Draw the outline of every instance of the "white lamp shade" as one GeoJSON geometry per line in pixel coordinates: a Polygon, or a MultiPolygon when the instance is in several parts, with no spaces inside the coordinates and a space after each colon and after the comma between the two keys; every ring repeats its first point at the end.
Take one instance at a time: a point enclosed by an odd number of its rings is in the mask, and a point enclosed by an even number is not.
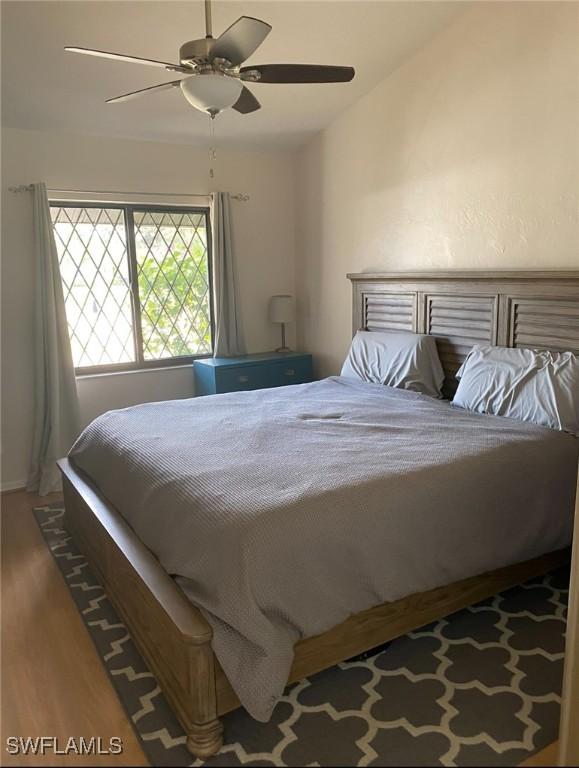
{"type": "Polygon", "coordinates": [[[275,295],[270,298],[269,311],[269,318],[272,323],[287,323],[292,322],[295,318],[295,305],[294,298],[290,295],[275,295]]]}
{"type": "Polygon", "coordinates": [[[212,113],[217,113],[236,104],[244,84],[239,80],[226,75],[214,74],[206,74],[188,77],[180,81],[180,87],[187,101],[198,109],[212,113]]]}

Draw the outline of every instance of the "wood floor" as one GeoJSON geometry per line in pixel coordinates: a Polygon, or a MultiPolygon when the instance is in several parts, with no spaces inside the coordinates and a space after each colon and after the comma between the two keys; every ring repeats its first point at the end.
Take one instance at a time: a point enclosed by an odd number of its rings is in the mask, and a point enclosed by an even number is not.
{"type": "Polygon", "coordinates": [[[547,747],[525,761],[521,764],[526,768],[540,768],[558,765],[558,752],[559,742],[557,741],[547,747]]]}
{"type": "Polygon", "coordinates": [[[39,499],[23,491],[2,495],[2,618],[1,765],[67,765],[134,766],[149,765],[108,679],[61,575],[40,534],[31,512],[32,507],[52,501],[59,497],[39,499]],[[87,738],[101,736],[105,745],[112,735],[122,738],[123,751],[120,755],[100,756],[56,755],[11,757],[5,750],[6,736],[57,736],[64,743],[70,736],[87,738]]]}
{"type": "MultiPolygon", "coordinates": [[[[110,683],[59,571],[40,534],[31,512],[32,507],[57,500],[57,496],[40,499],[23,491],[2,495],[2,611],[1,634],[2,645],[1,736],[1,765],[99,766],[147,766],[147,761],[110,683]],[[105,745],[113,735],[122,738],[123,753],[115,756],[60,756],[49,753],[43,757],[33,755],[13,757],[4,750],[7,736],[41,736],[56,736],[61,744],[71,737],[101,737],[105,745]]],[[[554,765],[556,752],[554,745],[524,763],[530,766],[554,765]]]]}

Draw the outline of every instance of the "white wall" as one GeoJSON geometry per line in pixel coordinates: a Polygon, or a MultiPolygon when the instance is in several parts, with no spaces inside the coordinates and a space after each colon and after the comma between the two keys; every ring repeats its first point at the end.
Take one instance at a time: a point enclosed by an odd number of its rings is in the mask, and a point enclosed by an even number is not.
{"type": "MultiPolygon", "coordinates": [[[[249,202],[233,202],[233,220],[239,270],[242,319],[250,351],[265,351],[278,345],[279,329],[267,321],[267,301],[272,293],[294,293],[294,161],[289,153],[239,152],[218,149],[214,180],[209,184],[207,152],[184,146],[3,129],[2,146],[2,487],[21,486],[26,476],[31,432],[33,360],[32,344],[34,275],[32,259],[32,215],[30,195],[7,193],[7,186],[42,181],[55,188],[203,194],[213,189],[250,194],[249,202]]],[[[82,415],[85,423],[106,410],[151,400],[187,397],[193,394],[192,370],[188,367],[79,379],[82,415]]]]}
{"type": "Polygon", "coordinates": [[[311,142],[302,153],[300,180],[300,224],[296,268],[301,324],[298,328],[300,345],[313,352],[321,374],[336,373],[351,339],[351,297],[346,272],[439,268],[487,268],[579,267],[579,4],[550,2],[479,2],[311,142]]]}

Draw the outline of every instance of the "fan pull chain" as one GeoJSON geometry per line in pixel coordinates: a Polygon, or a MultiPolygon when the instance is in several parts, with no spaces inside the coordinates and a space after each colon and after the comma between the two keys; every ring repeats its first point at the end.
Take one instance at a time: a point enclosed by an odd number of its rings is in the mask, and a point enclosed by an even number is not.
{"type": "Polygon", "coordinates": [[[212,180],[214,177],[214,172],[213,163],[216,159],[216,149],[214,145],[215,134],[214,125],[215,114],[210,114],[210,135],[209,158],[209,176],[212,180]]]}

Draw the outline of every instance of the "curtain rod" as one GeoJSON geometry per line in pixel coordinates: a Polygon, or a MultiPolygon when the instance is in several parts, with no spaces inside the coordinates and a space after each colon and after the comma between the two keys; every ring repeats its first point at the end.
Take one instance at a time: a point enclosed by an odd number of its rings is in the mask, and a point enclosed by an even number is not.
{"type": "MultiPolygon", "coordinates": [[[[211,193],[203,194],[205,195],[178,192],[170,193],[135,192],[119,191],[74,190],[58,188],[48,188],[48,192],[59,192],[65,194],[79,194],[102,195],[127,195],[152,196],[156,197],[161,196],[180,197],[209,197],[211,193]]],[[[27,192],[32,190],[32,185],[20,185],[16,186],[8,186],[9,192],[18,193],[27,192]]],[[[229,195],[233,199],[245,202],[250,199],[250,195],[239,193],[229,195]]]]}

